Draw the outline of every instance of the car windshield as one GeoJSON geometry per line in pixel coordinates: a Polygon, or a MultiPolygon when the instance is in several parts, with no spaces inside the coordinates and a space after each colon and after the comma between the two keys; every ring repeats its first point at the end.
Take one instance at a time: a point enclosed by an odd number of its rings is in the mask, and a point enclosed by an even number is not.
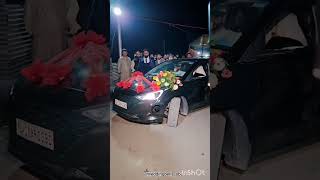
{"type": "Polygon", "coordinates": [[[186,60],[173,60],[171,61],[165,62],[157,66],[151,70],[146,74],[147,77],[154,76],[160,73],[160,71],[170,71],[174,73],[177,77],[183,77],[190,69],[194,63],[194,61],[186,60]]]}
{"type": "Polygon", "coordinates": [[[223,1],[221,0],[213,7],[212,14],[212,25],[210,41],[213,46],[221,47],[230,48],[238,41],[243,34],[249,33],[252,29],[257,23],[264,10],[269,3],[265,1],[254,1],[256,2],[249,1],[245,1],[227,0],[223,1]]]}

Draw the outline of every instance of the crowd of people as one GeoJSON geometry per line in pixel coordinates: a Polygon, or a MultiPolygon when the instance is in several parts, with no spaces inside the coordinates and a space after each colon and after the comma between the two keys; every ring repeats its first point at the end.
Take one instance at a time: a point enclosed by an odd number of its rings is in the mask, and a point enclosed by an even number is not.
{"type": "MultiPolygon", "coordinates": [[[[134,55],[133,59],[130,58],[127,50],[123,48],[122,52],[122,56],[119,58],[118,63],[118,71],[120,75],[120,81],[125,80],[131,77],[131,73],[135,71],[139,71],[143,73],[144,74],[146,73],[154,67],[166,61],[168,61],[180,58],[180,56],[179,55],[167,54],[163,55],[159,54],[153,55],[155,54],[150,54],[148,50],[144,49],[141,53],[141,51],[137,51],[134,55]]],[[[181,56],[181,58],[193,58],[193,54],[190,50],[186,55],[181,56]]]]}

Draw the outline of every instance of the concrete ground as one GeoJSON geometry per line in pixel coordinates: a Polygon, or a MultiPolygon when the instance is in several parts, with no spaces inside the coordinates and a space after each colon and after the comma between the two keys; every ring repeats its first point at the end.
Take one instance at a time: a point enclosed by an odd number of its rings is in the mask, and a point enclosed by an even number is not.
{"type": "Polygon", "coordinates": [[[243,174],[239,174],[232,171],[223,167],[221,168],[219,180],[320,180],[320,143],[317,143],[310,146],[305,147],[274,158],[262,162],[251,166],[247,172],[243,174]]]}
{"type": "MultiPolygon", "coordinates": [[[[207,148],[203,143],[201,147],[201,141],[206,141],[208,137],[204,131],[209,129],[202,123],[192,123],[191,119],[201,121],[198,113],[209,111],[205,109],[184,119],[178,128],[169,128],[164,125],[154,126],[147,126],[130,123],[116,116],[113,118],[111,136],[111,164],[111,180],[133,180],[156,179],[156,177],[150,178],[144,177],[144,172],[147,168],[150,172],[155,169],[159,171],[173,171],[177,169],[202,168],[207,168],[209,156],[208,151],[200,151],[207,148]],[[200,141],[192,140],[188,140],[189,136],[194,136],[199,136],[200,141]],[[172,136],[178,132],[182,135],[179,136],[172,136]],[[127,131],[120,131],[123,129],[127,131]]],[[[223,167],[221,169],[219,180],[320,180],[320,143],[317,143],[262,162],[254,165],[244,174],[239,174],[223,167]]],[[[8,134],[8,126],[0,127],[0,180],[31,180],[35,180],[31,176],[18,170],[22,163],[7,152],[8,134]]],[[[194,177],[175,178],[169,178],[163,177],[158,178],[163,180],[180,179],[186,180],[190,179],[195,180],[214,180],[207,177],[194,177]]]]}
{"type": "Polygon", "coordinates": [[[17,171],[22,164],[20,161],[15,158],[7,151],[8,137],[8,127],[6,126],[0,126],[0,180],[8,180],[9,177],[16,171],[17,171]]]}
{"type": "Polygon", "coordinates": [[[210,110],[206,108],[193,113],[188,116],[179,119],[179,124],[177,128],[167,126],[166,124],[156,125],[144,125],[129,122],[117,116],[113,116],[111,123],[111,179],[114,180],[160,180],[169,180],[173,179],[190,180],[210,180],[210,175],[209,171],[210,167],[210,120],[209,116],[210,110]],[[183,170],[192,170],[196,173],[198,172],[200,176],[167,177],[155,176],[151,177],[144,173],[147,169],[149,172],[174,173],[183,170]],[[204,170],[204,175],[199,171],[204,170]]]}

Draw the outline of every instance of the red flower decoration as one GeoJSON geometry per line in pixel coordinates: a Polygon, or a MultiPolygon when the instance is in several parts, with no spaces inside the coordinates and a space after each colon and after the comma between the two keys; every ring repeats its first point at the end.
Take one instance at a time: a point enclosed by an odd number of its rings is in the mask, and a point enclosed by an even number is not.
{"type": "Polygon", "coordinates": [[[145,91],[145,87],[141,84],[137,86],[136,91],[138,94],[144,92],[145,91]]]}
{"type": "Polygon", "coordinates": [[[65,80],[70,73],[71,73],[72,69],[71,65],[67,64],[67,65],[47,64],[46,65],[46,70],[41,74],[42,78],[42,85],[47,85],[54,86],[59,84],[64,80],[65,80]]]}
{"type": "Polygon", "coordinates": [[[79,33],[78,35],[74,36],[73,40],[73,44],[78,47],[84,47],[88,42],[92,42],[96,44],[105,44],[105,39],[102,35],[98,35],[98,34],[92,31],[88,31],[87,33],[83,32],[79,33]]]}
{"type": "Polygon", "coordinates": [[[124,87],[124,83],[125,82],[121,81],[116,84],[118,86],[116,87],[123,88],[124,87]]]}
{"type": "Polygon", "coordinates": [[[132,77],[144,76],[143,75],[143,73],[139,71],[136,71],[132,73],[132,77]]]}
{"type": "Polygon", "coordinates": [[[87,101],[91,102],[92,101],[97,97],[102,96],[107,96],[109,92],[109,89],[108,78],[107,74],[98,74],[100,75],[96,75],[89,77],[85,84],[86,91],[85,96],[87,100],[87,101]]]}
{"type": "Polygon", "coordinates": [[[231,71],[228,69],[224,69],[221,75],[223,78],[228,79],[232,77],[232,71],[231,71]]]}
{"type": "Polygon", "coordinates": [[[159,91],[160,90],[160,86],[158,86],[154,81],[151,85],[152,92],[153,91],[159,91]]]}
{"type": "Polygon", "coordinates": [[[210,62],[214,64],[216,63],[216,58],[218,58],[214,56],[210,56],[210,62]]]}
{"type": "Polygon", "coordinates": [[[21,74],[28,80],[34,82],[39,82],[41,81],[41,77],[40,74],[42,74],[45,69],[45,64],[43,64],[38,58],[34,63],[27,67],[21,70],[21,74]]]}
{"type": "Polygon", "coordinates": [[[132,82],[130,81],[125,81],[123,85],[124,90],[125,89],[127,89],[131,88],[132,84],[132,82]]]}

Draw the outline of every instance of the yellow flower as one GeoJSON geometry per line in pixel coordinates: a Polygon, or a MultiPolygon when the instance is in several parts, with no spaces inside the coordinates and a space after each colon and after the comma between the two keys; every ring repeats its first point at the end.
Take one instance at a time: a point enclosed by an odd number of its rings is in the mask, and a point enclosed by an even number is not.
{"type": "Polygon", "coordinates": [[[156,75],[155,77],[154,75],[153,80],[158,81],[159,81],[159,79],[156,75]]]}
{"type": "Polygon", "coordinates": [[[166,72],[164,73],[163,74],[164,78],[165,77],[169,74],[166,72]]]}
{"type": "Polygon", "coordinates": [[[159,86],[162,84],[160,83],[162,82],[158,81],[155,83],[159,86]]]}

